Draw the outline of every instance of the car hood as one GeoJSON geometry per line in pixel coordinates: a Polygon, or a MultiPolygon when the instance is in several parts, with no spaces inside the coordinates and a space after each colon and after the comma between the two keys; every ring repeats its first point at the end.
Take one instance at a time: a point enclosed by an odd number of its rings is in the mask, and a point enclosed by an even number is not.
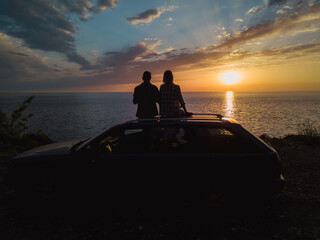
{"type": "Polygon", "coordinates": [[[69,152],[70,152],[71,147],[83,139],[77,139],[79,140],[74,140],[62,142],[54,143],[45,145],[29,150],[18,155],[16,158],[21,158],[38,155],[56,155],[65,154],[69,152]]]}

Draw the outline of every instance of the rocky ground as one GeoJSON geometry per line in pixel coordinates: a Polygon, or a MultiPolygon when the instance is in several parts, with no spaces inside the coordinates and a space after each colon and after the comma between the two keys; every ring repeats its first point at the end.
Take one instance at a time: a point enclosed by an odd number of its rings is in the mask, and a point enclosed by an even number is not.
{"type": "MultiPolygon", "coordinates": [[[[219,239],[223,240],[232,239],[293,239],[320,240],[320,144],[307,144],[292,136],[282,139],[276,139],[266,138],[278,152],[281,158],[283,166],[283,174],[287,182],[282,193],[262,204],[242,203],[237,206],[232,206],[225,204],[206,209],[186,208],[177,213],[174,209],[162,211],[156,211],[157,207],[148,210],[134,209],[109,210],[93,207],[84,209],[82,205],[74,209],[65,208],[59,209],[48,203],[41,205],[23,201],[15,192],[7,188],[4,184],[0,184],[0,239],[79,239],[219,239]]],[[[1,154],[1,174],[4,168],[3,163],[16,152],[12,151],[1,154]]]]}

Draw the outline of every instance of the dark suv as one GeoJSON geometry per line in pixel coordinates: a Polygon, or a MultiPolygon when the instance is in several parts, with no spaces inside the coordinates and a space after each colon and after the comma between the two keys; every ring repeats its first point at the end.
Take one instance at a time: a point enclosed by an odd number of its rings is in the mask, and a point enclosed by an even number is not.
{"type": "Polygon", "coordinates": [[[95,137],[78,142],[74,141],[47,145],[23,153],[11,160],[5,179],[8,184],[17,187],[36,186],[43,181],[62,188],[68,187],[72,192],[75,188],[83,192],[94,189],[107,195],[115,196],[151,195],[155,196],[192,195],[215,192],[246,194],[246,193],[271,194],[279,192],[283,186],[284,180],[281,174],[281,165],[277,152],[272,148],[246,130],[235,120],[223,117],[217,114],[212,114],[204,116],[194,116],[187,118],[170,118],[136,119],[121,123],[103,132],[95,137]]]}

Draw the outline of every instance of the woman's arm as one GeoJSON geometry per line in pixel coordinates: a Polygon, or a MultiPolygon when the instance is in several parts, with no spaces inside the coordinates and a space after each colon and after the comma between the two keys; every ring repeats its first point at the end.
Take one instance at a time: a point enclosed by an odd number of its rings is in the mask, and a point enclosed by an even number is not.
{"type": "Polygon", "coordinates": [[[178,98],[181,106],[185,112],[186,114],[187,112],[185,104],[181,91],[180,86],[176,85],[178,86],[178,98]]]}

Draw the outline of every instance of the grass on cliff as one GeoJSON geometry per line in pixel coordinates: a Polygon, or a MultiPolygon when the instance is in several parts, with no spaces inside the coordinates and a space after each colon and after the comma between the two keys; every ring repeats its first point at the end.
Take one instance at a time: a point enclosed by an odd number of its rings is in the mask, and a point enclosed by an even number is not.
{"type": "Polygon", "coordinates": [[[26,114],[27,109],[34,99],[34,96],[31,96],[24,101],[19,107],[10,114],[5,114],[0,108],[0,154],[3,156],[13,156],[20,152],[45,144],[53,142],[49,138],[49,137],[40,131],[33,133],[25,133],[28,128],[28,121],[34,114],[26,114]]]}
{"type": "Polygon", "coordinates": [[[286,135],[283,137],[271,137],[267,134],[263,134],[260,138],[269,144],[271,143],[278,142],[276,141],[286,144],[294,144],[292,143],[310,146],[319,146],[320,144],[320,126],[316,123],[309,120],[305,120],[305,121],[299,124],[298,125],[297,130],[297,134],[292,134],[286,135]]]}

